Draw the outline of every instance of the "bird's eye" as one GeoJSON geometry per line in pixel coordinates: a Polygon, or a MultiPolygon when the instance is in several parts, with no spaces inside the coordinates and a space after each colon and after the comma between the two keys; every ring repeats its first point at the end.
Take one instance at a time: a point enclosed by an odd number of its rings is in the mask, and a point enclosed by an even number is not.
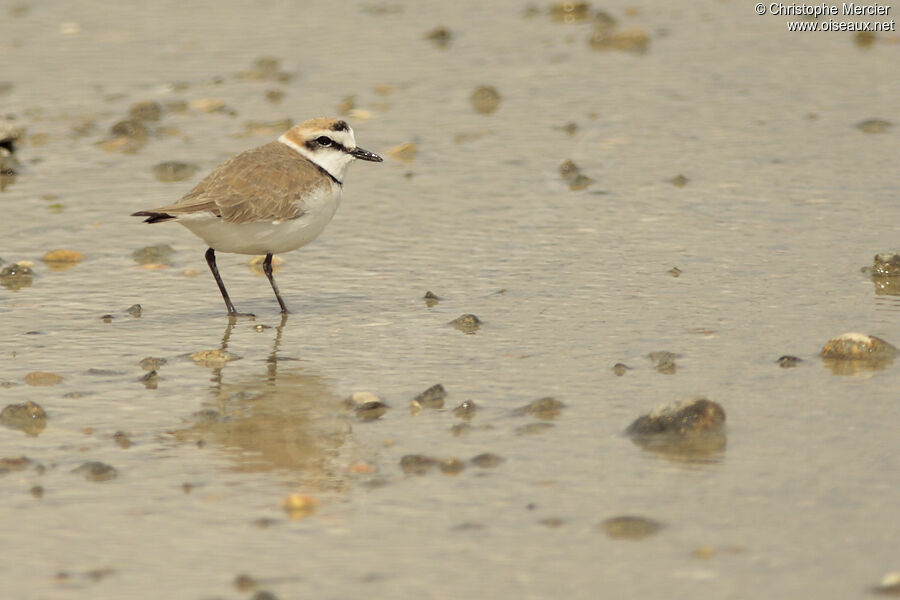
{"type": "Polygon", "coordinates": [[[333,142],[329,137],[325,136],[321,136],[316,139],[317,144],[321,146],[326,147],[332,145],[333,142]]]}

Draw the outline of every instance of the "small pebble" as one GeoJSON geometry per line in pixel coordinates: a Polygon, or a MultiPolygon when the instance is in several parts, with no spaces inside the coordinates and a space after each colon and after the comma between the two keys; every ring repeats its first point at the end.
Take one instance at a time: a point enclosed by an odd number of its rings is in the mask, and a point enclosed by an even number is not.
{"type": "Polygon", "coordinates": [[[276,104],[280,103],[283,99],[285,94],[282,90],[278,89],[269,89],[265,91],[265,97],[267,101],[271,103],[276,104]]]}
{"type": "Polygon", "coordinates": [[[146,371],[152,371],[157,370],[168,362],[165,358],[152,357],[146,357],[139,362],[139,366],[146,371]]]}
{"type": "Polygon", "coordinates": [[[449,458],[447,459],[442,459],[438,461],[438,465],[443,474],[454,475],[462,472],[465,468],[465,463],[457,458],[449,458]]]}
{"type": "Polygon", "coordinates": [[[858,47],[863,48],[867,48],[874,44],[877,38],[876,33],[871,31],[857,31],[854,36],[854,42],[858,47]]]}
{"type": "Polygon", "coordinates": [[[473,334],[481,327],[482,322],[475,314],[464,314],[448,323],[450,325],[466,334],[473,334]]]}
{"type": "Polygon", "coordinates": [[[404,473],[414,475],[425,475],[430,469],[436,465],[438,461],[432,458],[421,455],[412,454],[403,456],[400,461],[400,466],[404,473]]]}
{"type": "Polygon", "coordinates": [[[229,352],[217,349],[194,352],[189,357],[198,365],[211,368],[223,368],[227,362],[240,359],[240,357],[229,352]]]}
{"type": "Polygon", "coordinates": [[[493,453],[483,453],[472,458],[470,462],[474,465],[481,468],[491,468],[499,466],[505,459],[493,453]]]}
{"type": "Polygon", "coordinates": [[[258,587],[259,583],[258,581],[249,575],[245,574],[240,574],[235,579],[234,584],[237,590],[243,592],[249,592],[258,587]]]}
{"type": "Polygon", "coordinates": [[[494,87],[490,86],[482,86],[475,89],[470,96],[470,101],[476,112],[483,114],[489,114],[494,112],[498,108],[500,101],[500,95],[494,87]]]}
{"type": "Polygon", "coordinates": [[[471,420],[475,415],[479,407],[473,400],[466,400],[460,404],[460,405],[453,409],[453,415],[466,421],[471,420]]]}
{"type": "Polygon", "coordinates": [[[893,125],[890,121],[875,118],[873,119],[867,119],[856,124],[856,128],[865,133],[872,134],[879,134],[887,132],[893,125]]]}
{"type": "Polygon", "coordinates": [[[48,263],[51,268],[62,266],[65,268],[81,261],[85,258],[84,254],[74,250],[66,249],[58,249],[47,252],[41,259],[46,263],[48,263]]]}
{"type": "Polygon", "coordinates": [[[687,177],[682,174],[680,174],[668,180],[668,182],[677,187],[683,187],[690,181],[687,177]]]}
{"type": "Polygon", "coordinates": [[[543,420],[550,420],[555,419],[566,405],[560,401],[552,397],[544,397],[512,411],[514,416],[534,416],[543,420]]]}
{"type": "Polygon", "coordinates": [[[663,525],[659,522],[648,518],[636,516],[619,516],[604,520],[601,527],[611,539],[641,540],[656,534],[662,529],[663,525]]]}
{"type": "Polygon", "coordinates": [[[445,27],[440,26],[426,33],[424,37],[435,44],[438,48],[444,48],[448,47],[453,37],[451,31],[445,27]]]}
{"type": "Polygon", "coordinates": [[[793,356],[785,355],[778,358],[776,362],[782,368],[792,368],[798,366],[799,362],[804,362],[800,358],[793,356]]]}
{"type": "Polygon", "coordinates": [[[145,388],[152,390],[157,389],[159,380],[158,372],[155,370],[151,370],[143,375],[137,380],[144,384],[145,388]]]}
{"type": "Polygon", "coordinates": [[[648,354],[648,358],[655,363],[655,367],[658,372],[665,374],[674,374],[678,368],[674,360],[680,357],[680,355],[666,351],[656,351],[648,354]]]}
{"type": "Polygon", "coordinates": [[[125,312],[134,317],[139,319],[142,315],[142,308],[141,304],[134,304],[127,308],[125,312]]]}
{"type": "Polygon", "coordinates": [[[676,266],[671,269],[667,272],[674,278],[677,278],[684,272],[676,266]]]}
{"type": "Polygon", "coordinates": [[[617,376],[621,376],[625,375],[628,370],[631,368],[623,363],[616,363],[613,367],[613,371],[617,376]]]}
{"type": "Polygon", "coordinates": [[[86,480],[94,482],[101,482],[110,480],[117,477],[117,470],[110,465],[97,461],[90,461],[84,463],[72,471],[71,473],[83,475],[86,480]]]}
{"type": "Polygon", "coordinates": [[[630,52],[636,54],[643,54],[648,51],[650,42],[650,36],[644,30],[637,28],[633,28],[616,31],[611,31],[604,27],[598,27],[589,38],[588,41],[591,48],[598,51],[615,50],[630,52]]]}
{"type": "Polygon", "coordinates": [[[103,322],[106,323],[111,323],[115,317],[114,315],[110,314],[105,314],[100,317],[103,322]]]}
{"type": "Polygon", "coordinates": [[[26,384],[32,386],[53,386],[63,381],[62,377],[56,373],[48,372],[35,371],[27,374],[24,379],[26,384]]]}
{"type": "Polygon", "coordinates": [[[440,384],[435,384],[430,387],[416,396],[411,402],[422,408],[431,408],[438,409],[443,408],[445,399],[447,395],[445,388],[440,384]]]}
{"type": "Polygon", "coordinates": [[[427,291],[423,297],[426,303],[427,307],[432,307],[439,303],[440,299],[437,295],[430,291],[427,291]]]}
{"type": "Polygon", "coordinates": [[[873,277],[894,277],[900,275],[900,253],[880,253],[875,255],[871,269],[871,273],[873,277]]]}
{"type": "Polygon", "coordinates": [[[6,266],[0,269],[0,285],[13,291],[29,287],[33,284],[33,272],[30,267],[22,263],[15,263],[6,266]]]}
{"type": "Polygon", "coordinates": [[[580,168],[571,160],[566,160],[558,169],[561,176],[568,184],[571,190],[576,191],[586,189],[594,180],[582,174],[580,168]]]}
{"type": "Polygon", "coordinates": [[[160,264],[171,265],[171,258],[175,255],[175,251],[169,244],[161,244],[157,245],[144,247],[134,251],[132,254],[134,261],[141,265],[160,264]]]}
{"type": "Polygon", "coordinates": [[[44,488],[39,485],[35,485],[30,488],[29,493],[36,499],[41,499],[44,495],[44,488]]]}
{"type": "Polygon", "coordinates": [[[590,4],[587,2],[560,2],[552,4],[549,11],[551,19],[555,21],[567,24],[580,23],[586,21],[590,18],[590,4]]]}
{"type": "Polygon", "coordinates": [[[129,436],[125,433],[121,431],[117,431],[113,436],[113,441],[120,447],[124,449],[130,448],[133,444],[129,436]]]}
{"type": "Polygon", "coordinates": [[[562,519],[554,517],[550,517],[539,520],[538,523],[544,526],[551,528],[557,528],[561,527],[564,523],[562,519]]]}
{"type": "Polygon", "coordinates": [[[378,419],[386,413],[389,407],[384,403],[380,401],[370,401],[357,405],[354,409],[356,417],[362,421],[370,421],[378,419]]]}
{"type": "Polygon", "coordinates": [[[145,101],[134,104],[130,109],[129,114],[130,118],[139,121],[159,121],[163,113],[163,109],[161,105],[154,101],[145,101]]]}
{"type": "Polygon", "coordinates": [[[191,178],[199,171],[199,167],[193,164],[176,161],[167,161],[155,164],[152,168],[153,174],[158,181],[163,182],[179,182],[187,180],[191,178]]]}
{"type": "Polygon", "coordinates": [[[626,430],[626,434],[634,436],[649,436],[661,434],[673,434],[679,436],[685,436],[697,434],[709,431],[723,431],[726,418],[723,408],[717,403],[704,398],[696,398],[659,406],[649,413],[635,420],[626,430]]]}
{"type": "Polygon", "coordinates": [[[298,493],[291,493],[281,502],[281,506],[292,520],[299,520],[311,516],[315,512],[319,505],[319,501],[315,497],[298,493]]]}

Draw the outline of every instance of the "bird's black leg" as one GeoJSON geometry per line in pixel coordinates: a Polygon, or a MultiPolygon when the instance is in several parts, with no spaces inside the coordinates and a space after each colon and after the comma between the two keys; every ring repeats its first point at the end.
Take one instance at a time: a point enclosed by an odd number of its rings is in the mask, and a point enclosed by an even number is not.
{"type": "Polygon", "coordinates": [[[239,313],[236,311],[218,271],[215,258],[215,253],[214,249],[210,247],[206,252],[205,257],[208,264],[218,286],[222,295],[228,311],[228,315],[231,317],[245,316],[250,317],[255,316],[251,313],[239,313]]]}
{"type": "Polygon", "coordinates": [[[281,296],[273,276],[272,269],[272,264],[273,254],[268,252],[263,263],[263,270],[268,279],[275,294],[281,309],[281,314],[286,314],[289,312],[281,296]]]}

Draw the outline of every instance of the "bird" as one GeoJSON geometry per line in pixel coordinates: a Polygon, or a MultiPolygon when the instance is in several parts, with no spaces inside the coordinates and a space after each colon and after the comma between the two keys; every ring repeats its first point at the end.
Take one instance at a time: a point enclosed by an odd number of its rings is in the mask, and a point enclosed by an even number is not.
{"type": "Polygon", "coordinates": [[[219,165],[181,199],[168,206],[135,212],[130,216],[147,217],[143,222],[152,224],[173,221],[184,226],[204,241],[208,247],[205,257],[224,300],[229,317],[254,316],[250,313],[237,313],[216,266],[216,252],[264,255],[263,270],[274,292],[283,315],[289,313],[272,273],[272,255],[298,249],[317,238],[335,214],[341,200],[344,177],[349,164],[357,160],[383,162],[381,156],[357,146],[352,128],[343,119],[316,117],[302,122],[288,130],[276,140],[233,156],[219,165]]]}

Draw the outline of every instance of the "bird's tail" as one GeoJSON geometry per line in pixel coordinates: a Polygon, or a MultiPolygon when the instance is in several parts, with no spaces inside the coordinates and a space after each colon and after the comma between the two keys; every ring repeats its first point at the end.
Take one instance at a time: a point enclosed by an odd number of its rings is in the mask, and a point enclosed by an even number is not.
{"type": "Polygon", "coordinates": [[[131,216],[148,217],[143,221],[146,223],[154,223],[167,221],[175,218],[176,217],[165,212],[151,211],[139,211],[131,214],[131,216]]]}

